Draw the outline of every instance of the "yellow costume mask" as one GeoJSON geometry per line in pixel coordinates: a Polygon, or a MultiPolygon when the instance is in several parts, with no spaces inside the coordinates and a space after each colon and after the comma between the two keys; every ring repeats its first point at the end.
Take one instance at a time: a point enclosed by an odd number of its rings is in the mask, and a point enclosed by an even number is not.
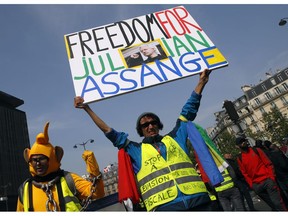
{"type": "MultiPolygon", "coordinates": [[[[48,132],[49,122],[47,122],[44,128],[44,132],[40,133],[36,136],[36,140],[31,149],[27,148],[24,151],[24,158],[27,163],[29,162],[31,156],[40,154],[44,155],[49,158],[49,166],[47,171],[45,175],[49,174],[56,171],[60,168],[61,164],[62,163],[60,163],[64,153],[62,148],[58,146],[53,146],[50,142],[49,144],[49,139],[48,132]]],[[[36,173],[32,165],[30,163],[29,165],[29,170],[33,177],[34,175],[35,177],[36,173]]]]}

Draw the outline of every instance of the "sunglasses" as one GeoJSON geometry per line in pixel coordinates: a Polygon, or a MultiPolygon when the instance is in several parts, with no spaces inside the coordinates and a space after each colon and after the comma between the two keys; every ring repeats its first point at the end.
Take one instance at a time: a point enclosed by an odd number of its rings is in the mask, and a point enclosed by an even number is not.
{"type": "Polygon", "coordinates": [[[48,161],[48,158],[46,157],[41,157],[37,158],[31,158],[29,161],[29,163],[35,164],[40,163],[42,163],[40,164],[44,163],[48,161]]]}
{"type": "Polygon", "coordinates": [[[147,122],[143,124],[140,125],[142,129],[143,128],[147,128],[150,124],[154,126],[155,125],[159,123],[155,120],[152,121],[148,122],[147,122]]]}

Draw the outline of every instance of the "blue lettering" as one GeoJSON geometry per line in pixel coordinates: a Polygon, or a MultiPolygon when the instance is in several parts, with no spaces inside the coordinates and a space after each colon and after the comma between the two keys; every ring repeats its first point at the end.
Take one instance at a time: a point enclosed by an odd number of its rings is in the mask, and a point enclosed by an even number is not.
{"type": "Polygon", "coordinates": [[[175,62],[171,56],[168,57],[173,66],[173,68],[169,67],[165,64],[163,63],[165,62],[158,61],[160,60],[155,61],[158,68],[161,74],[165,81],[169,80],[168,79],[165,73],[168,70],[172,72],[180,77],[182,77],[182,73],[181,72],[177,66],[175,62]],[[164,73],[163,67],[164,68],[166,69],[164,73]]]}
{"type": "Polygon", "coordinates": [[[118,84],[117,83],[106,80],[107,77],[107,80],[109,76],[112,75],[116,75],[119,73],[115,72],[111,72],[109,73],[108,73],[102,77],[102,82],[104,85],[109,84],[115,87],[116,89],[115,91],[109,92],[103,92],[103,93],[108,95],[109,94],[116,94],[118,93],[120,88],[118,84]]]}
{"type": "Polygon", "coordinates": [[[141,87],[145,86],[144,82],[144,78],[147,76],[153,75],[161,82],[163,82],[163,79],[154,71],[147,65],[145,64],[143,64],[141,68],[141,87]],[[145,74],[145,69],[148,69],[148,73],[145,74]]]}
{"type": "MultiPolygon", "coordinates": [[[[151,67],[150,64],[142,64],[141,68],[135,69],[130,68],[119,71],[113,71],[106,74],[100,79],[99,74],[97,74],[98,79],[88,76],[85,81],[82,91],[81,95],[83,98],[85,94],[89,92],[94,91],[103,99],[106,95],[115,95],[122,91],[122,93],[136,89],[140,87],[144,87],[149,84],[151,79],[154,79],[154,83],[159,84],[162,82],[172,80],[176,78],[186,76],[185,73],[191,73],[191,75],[198,72],[202,71],[203,59],[209,69],[213,65],[221,63],[225,61],[224,57],[219,54],[220,53],[218,49],[214,47],[202,50],[197,53],[192,52],[188,52],[184,54],[177,60],[169,56],[166,61],[161,61],[157,60],[153,63],[155,67],[151,67]]],[[[83,59],[84,66],[89,67],[85,59],[83,59]]],[[[89,66],[92,66],[91,61],[89,66]]],[[[87,69],[86,72],[85,77],[87,74],[87,69]]],[[[83,77],[77,77],[80,78],[85,78],[83,77]]]]}
{"type": "Polygon", "coordinates": [[[95,91],[93,90],[98,90],[98,92],[100,95],[102,99],[104,96],[100,88],[93,78],[90,76],[88,76],[85,81],[85,83],[82,90],[81,97],[84,97],[84,95],[86,92],[95,91]],[[91,81],[94,86],[93,88],[87,88],[88,82],[91,81]]]}
{"type": "Polygon", "coordinates": [[[132,90],[136,88],[138,87],[136,86],[138,86],[136,81],[134,80],[125,78],[124,75],[126,72],[136,72],[136,70],[134,69],[126,69],[122,71],[121,70],[120,77],[123,81],[124,81],[132,83],[132,87],[128,88],[121,88],[121,90],[125,91],[132,90]]]}
{"type": "Polygon", "coordinates": [[[201,70],[201,66],[198,62],[202,61],[201,60],[200,58],[193,59],[194,54],[193,52],[190,52],[186,53],[180,57],[179,62],[182,68],[188,72],[196,72],[201,70]],[[191,67],[189,68],[185,66],[187,65],[192,66],[194,68],[196,69],[191,69],[191,67]],[[189,57],[187,57],[188,61],[186,61],[183,59],[187,56],[189,57]],[[192,57],[189,56],[192,55],[192,57]]]}

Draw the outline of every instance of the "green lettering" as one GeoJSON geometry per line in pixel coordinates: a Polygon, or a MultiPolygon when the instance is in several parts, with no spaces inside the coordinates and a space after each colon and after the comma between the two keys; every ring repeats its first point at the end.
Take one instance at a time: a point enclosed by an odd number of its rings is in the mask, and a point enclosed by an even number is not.
{"type": "Polygon", "coordinates": [[[178,57],[179,56],[181,55],[180,50],[180,48],[184,48],[187,52],[191,52],[191,51],[185,44],[185,43],[180,40],[177,36],[173,36],[174,47],[175,47],[178,57]]]}
{"type": "Polygon", "coordinates": [[[82,57],[82,62],[84,67],[85,73],[83,76],[79,77],[74,77],[74,80],[78,80],[83,79],[87,77],[88,77],[89,73],[89,71],[87,63],[85,57],[82,57]]]}
{"type": "Polygon", "coordinates": [[[89,58],[89,63],[93,74],[96,76],[103,74],[105,71],[105,67],[102,56],[99,55],[98,58],[101,65],[102,70],[101,71],[97,73],[95,70],[94,65],[92,59],[93,58],[89,58]]]}
{"type": "Polygon", "coordinates": [[[114,66],[113,62],[109,53],[106,53],[107,58],[110,66],[112,72],[113,71],[123,69],[125,68],[124,65],[117,67],[114,66]]]}
{"type": "Polygon", "coordinates": [[[191,36],[192,35],[185,34],[185,37],[187,41],[190,45],[194,51],[195,52],[197,52],[198,51],[195,45],[194,46],[194,42],[195,42],[203,46],[208,48],[209,47],[211,46],[209,44],[201,33],[200,31],[197,31],[198,34],[202,40],[202,41],[196,39],[191,36]]]}
{"type": "Polygon", "coordinates": [[[172,50],[168,45],[165,39],[166,38],[163,38],[161,39],[164,45],[172,58],[173,57],[175,56],[172,50]]]}

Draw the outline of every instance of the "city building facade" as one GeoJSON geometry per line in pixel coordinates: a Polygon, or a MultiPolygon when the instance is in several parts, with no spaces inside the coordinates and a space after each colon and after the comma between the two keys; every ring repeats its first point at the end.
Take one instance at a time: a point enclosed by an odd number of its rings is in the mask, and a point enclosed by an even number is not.
{"type": "Polygon", "coordinates": [[[102,171],[104,186],[105,195],[103,198],[96,200],[92,201],[91,203],[86,210],[87,211],[125,211],[125,208],[123,204],[118,201],[118,165],[115,161],[115,163],[107,165],[102,171]]]}
{"type": "Polygon", "coordinates": [[[0,156],[0,211],[11,211],[16,210],[18,188],[22,182],[29,177],[29,173],[27,165],[24,160],[23,155],[24,148],[30,148],[29,138],[26,115],[23,111],[16,109],[24,103],[24,101],[20,99],[1,91],[0,92],[0,149],[1,147],[0,156]]]}
{"type": "Polygon", "coordinates": [[[105,196],[106,196],[117,193],[118,191],[118,165],[116,162],[112,164],[110,164],[104,168],[102,173],[103,175],[104,186],[105,196]]]}
{"type": "Polygon", "coordinates": [[[269,113],[271,110],[271,108],[277,108],[281,112],[283,116],[287,118],[288,116],[288,68],[281,70],[277,70],[274,74],[270,73],[266,73],[266,77],[265,80],[261,81],[256,85],[246,85],[241,87],[244,94],[232,102],[239,116],[239,120],[237,124],[229,118],[228,114],[224,109],[215,113],[214,114],[216,122],[215,126],[207,129],[207,132],[212,140],[217,144],[221,142],[219,135],[227,130],[230,134],[235,135],[240,134],[249,128],[253,133],[257,133],[265,130],[265,124],[261,121],[264,113],[269,113]]]}

